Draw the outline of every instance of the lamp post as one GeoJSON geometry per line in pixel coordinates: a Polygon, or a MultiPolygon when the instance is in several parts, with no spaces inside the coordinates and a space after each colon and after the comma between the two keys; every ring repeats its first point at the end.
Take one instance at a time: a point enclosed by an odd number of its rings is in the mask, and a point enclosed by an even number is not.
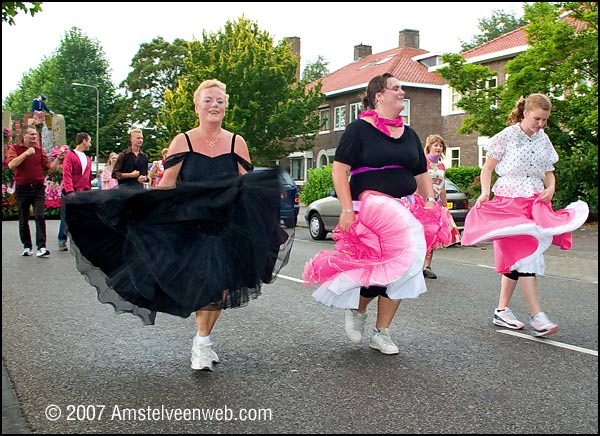
{"type": "Polygon", "coordinates": [[[73,82],[71,86],[78,86],[87,87],[95,89],[96,93],[96,155],[95,159],[96,165],[96,175],[98,175],[99,165],[99,91],[97,87],[92,85],[85,84],[73,82]]]}

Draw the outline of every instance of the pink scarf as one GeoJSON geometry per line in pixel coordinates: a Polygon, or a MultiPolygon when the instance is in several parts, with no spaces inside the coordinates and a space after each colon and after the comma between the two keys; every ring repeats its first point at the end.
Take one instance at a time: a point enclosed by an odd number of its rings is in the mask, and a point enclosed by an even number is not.
{"type": "Polygon", "coordinates": [[[359,114],[358,117],[362,119],[363,117],[371,116],[377,128],[384,133],[389,136],[391,136],[391,133],[387,126],[399,127],[403,127],[403,119],[399,114],[398,118],[393,120],[379,117],[379,114],[374,110],[368,110],[359,114]]]}

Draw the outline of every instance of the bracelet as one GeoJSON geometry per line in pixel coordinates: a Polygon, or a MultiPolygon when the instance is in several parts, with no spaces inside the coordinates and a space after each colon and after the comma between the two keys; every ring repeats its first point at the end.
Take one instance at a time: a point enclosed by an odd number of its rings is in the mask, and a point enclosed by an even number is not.
{"type": "Polygon", "coordinates": [[[435,198],[433,197],[427,197],[426,200],[426,202],[435,202],[435,198]]]}
{"type": "Polygon", "coordinates": [[[342,209],[342,213],[353,213],[356,212],[352,209],[342,209]]]}

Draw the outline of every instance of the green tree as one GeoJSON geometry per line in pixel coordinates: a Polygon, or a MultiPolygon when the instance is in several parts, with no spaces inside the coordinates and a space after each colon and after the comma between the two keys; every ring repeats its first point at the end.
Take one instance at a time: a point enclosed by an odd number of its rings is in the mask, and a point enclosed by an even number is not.
{"type": "Polygon", "coordinates": [[[42,6],[42,2],[2,2],[2,22],[11,25],[15,25],[14,18],[18,13],[23,12],[30,14],[33,17],[37,13],[42,11],[41,4],[42,6]]]}
{"type": "Polygon", "coordinates": [[[518,18],[511,14],[509,14],[502,10],[493,10],[492,15],[488,18],[483,18],[479,20],[478,28],[482,33],[474,36],[471,42],[461,42],[461,51],[465,51],[490,41],[511,31],[519,28],[527,24],[527,21],[523,18],[518,18]]]}
{"type": "Polygon", "coordinates": [[[259,165],[267,165],[293,151],[310,149],[318,126],[318,115],[316,110],[325,97],[320,93],[320,86],[308,91],[304,88],[307,82],[298,80],[296,73],[298,61],[292,52],[288,42],[284,40],[276,45],[267,32],[259,30],[258,25],[244,18],[234,22],[228,21],[222,30],[211,34],[203,33],[202,41],[191,41],[190,46],[190,56],[184,60],[184,74],[180,77],[177,89],[172,92],[168,88],[165,92],[165,105],[159,119],[172,135],[190,129],[198,124],[194,111],[193,94],[200,83],[207,79],[216,78],[227,84],[227,91],[229,95],[229,104],[223,126],[240,134],[246,139],[253,162],[259,165]]]}
{"type": "Polygon", "coordinates": [[[142,43],[131,63],[132,70],[127,77],[119,86],[125,89],[131,109],[128,118],[131,125],[135,124],[143,127],[145,131],[144,142],[145,151],[150,154],[160,156],[160,150],[168,145],[171,138],[165,126],[157,124],[157,120],[160,109],[164,103],[166,89],[173,90],[178,86],[178,78],[183,72],[183,60],[189,53],[188,42],[177,38],[172,44],[166,41],[161,37],[156,37],[149,43],[142,43]]]}
{"type": "Polygon", "coordinates": [[[504,127],[508,116],[518,98],[536,92],[543,92],[553,100],[553,110],[546,131],[550,137],[560,157],[556,170],[558,183],[554,200],[555,206],[562,207],[579,196],[588,202],[592,211],[597,215],[598,201],[597,177],[598,171],[598,35],[597,2],[536,2],[525,6],[525,18],[530,24],[525,30],[528,37],[529,49],[506,64],[506,70],[509,76],[505,85],[494,88],[485,88],[485,81],[496,74],[483,66],[466,64],[460,55],[446,55],[442,58],[449,64],[437,72],[463,95],[458,104],[467,114],[459,133],[469,133],[476,130],[483,135],[490,136],[504,127]]]}
{"type": "Polygon", "coordinates": [[[330,73],[328,67],[329,64],[323,56],[319,55],[314,62],[309,62],[303,71],[302,76],[303,80],[309,83],[321,78],[330,73]]]}
{"type": "Polygon", "coordinates": [[[116,110],[116,91],[110,77],[109,64],[98,41],[87,37],[78,27],[72,27],[64,36],[55,52],[49,57],[42,59],[39,66],[25,74],[17,90],[7,96],[2,108],[10,109],[14,118],[20,118],[31,109],[31,100],[42,92],[49,96],[49,106],[57,113],[62,114],[65,118],[67,143],[72,146],[77,132],[84,131],[89,133],[95,141],[96,133],[96,94],[95,89],[88,87],[71,86],[73,82],[81,83],[98,88],[100,155],[107,156],[110,151],[119,151],[119,144],[123,137],[123,129],[129,129],[123,118],[129,108],[123,109],[123,102],[119,100],[120,110],[116,110]]]}

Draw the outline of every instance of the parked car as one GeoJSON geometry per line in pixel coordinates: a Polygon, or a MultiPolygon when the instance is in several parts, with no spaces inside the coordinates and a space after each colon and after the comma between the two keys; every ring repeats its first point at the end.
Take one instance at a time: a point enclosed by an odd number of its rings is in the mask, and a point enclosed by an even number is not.
{"type": "MultiPolygon", "coordinates": [[[[280,194],[281,201],[280,202],[280,218],[281,220],[287,228],[292,228],[296,226],[300,208],[300,204],[297,185],[294,180],[288,172],[282,169],[279,176],[279,182],[282,190],[280,194]]],[[[258,172],[266,170],[269,168],[263,167],[255,167],[254,171],[258,172]]]]}
{"type": "MultiPolygon", "coordinates": [[[[338,222],[341,211],[340,203],[336,196],[335,190],[331,190],[328,196],[310,203],[306,209],[305,218],[308,225],[310,236],[316,240],[321,240],[325,239],[326,235],[334,229],[338,222]]],[[[465,218],[469,208],[467,196],[452,182],[446,178],[445,183],[447,202],[447,208],[452,215],[459,229],[463,230],[465,218]]]]}

